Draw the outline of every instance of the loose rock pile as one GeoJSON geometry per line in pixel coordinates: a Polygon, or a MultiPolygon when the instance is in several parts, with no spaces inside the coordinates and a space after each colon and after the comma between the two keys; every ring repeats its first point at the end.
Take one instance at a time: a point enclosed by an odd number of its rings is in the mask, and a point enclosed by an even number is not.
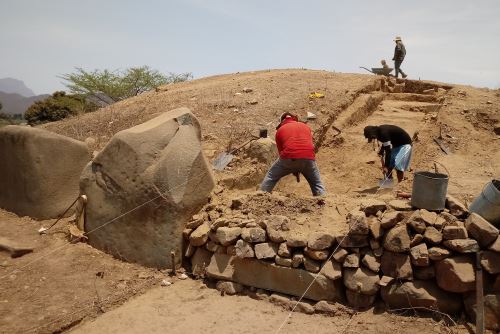
{"type": "MultiPolygon", "coordinates": [[[[290,219],[283,215],[266,215],[250,218],[244,214],[235,214],[210,220],[210,212],[195,216],[183,232],[187,244],[184,255],[191,259],[194,274],[297,296],[301,296],[311,281],[317,277],[305,297],[312,300],[345,301],[354,308],[366,308],[371,306],[379,296],[391,308],[415,307],[433,309],[452,314],[457,314],[466,308],[473,318],[475,279],[475,253],[481,250],[486,294],[495,294],[500,287],[500,241],[498,229],[475,213],[468,215],[466,208],[450,196],[447,203],[448,209],[438,214],[424,210],[413,210],[407,201],[395,200],[388,203],[377,200],[368,200],[362,203],[359,208],[350,212],[346,218],[347,232],[337,235],[326,232],[306,232],[290,228],[290,219]]],[[[489,328],[498,328],[496,313],[488,308],[489,328]]],[[[497,296],[487,296],[488,300],[497,296]]]]}

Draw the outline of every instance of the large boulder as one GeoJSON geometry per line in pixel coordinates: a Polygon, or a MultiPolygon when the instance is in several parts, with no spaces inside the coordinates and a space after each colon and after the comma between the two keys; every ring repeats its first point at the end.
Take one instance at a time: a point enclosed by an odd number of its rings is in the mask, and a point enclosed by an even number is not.
{"type": "MultiPolygon", "coordinates": [[[[60,135],[45,130],[22,126],[4,126],[0,131],[0,207],[22,216],[28,216],[38,219],[47,219],[56,218],[64,212],[79,195],[79,179],[83,169],[90,160],[90,155],[85,143],[60,135]]],[[[69,211],[68,215],[73,212],[69,211]]]]}
{"type": "Polygon", "coordinates": [[[381,296],[385,303],[391,308],[416,308],[421,307],[431,309],[436,309],[442,312],[453,314],[458,313],[462,307],[461,295],[448,292],[440,289],[433,281],[427,280],[416,280],[412,282],[405,282],[401,283],[397,282],[381,288],[381,296]]]}
{"type": "Polygon", "coordinates": [[[475,290],[475,280],[474,261],[472,257],[467,255],[460,255],[458,256],[450,257],[436,263],[436,278],[438,286],[442,289],[450,292],[461,293],[475,290]]]}
{"type": "MultiPolygon", "coordinates": [[[[80,184],[82,193],[88,196],[85,230],[89,233],[90,244],[125,260],[135,262],[154,267],[172,267],[170,251],[181,254],[182,229],[190,216],[202,207],[215,184],[210,167],[201,150],[201,134],[199,122],[187,108],[180,108],[161,115],[145,123],[117,133],[106,146],[85,169],[82,175],[80,184]]],[[[178,264],[181,256],[175,256],[178,264]]]]}

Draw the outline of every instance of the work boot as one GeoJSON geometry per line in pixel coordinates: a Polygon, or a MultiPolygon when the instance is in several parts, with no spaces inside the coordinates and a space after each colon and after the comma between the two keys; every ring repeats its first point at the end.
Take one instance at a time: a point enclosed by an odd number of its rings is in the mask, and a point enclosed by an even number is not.
{"type": "Polygon", "coordinates": [[[402,78],[404,79],[408,76],[406,74],[402,74],[402,78]]]}

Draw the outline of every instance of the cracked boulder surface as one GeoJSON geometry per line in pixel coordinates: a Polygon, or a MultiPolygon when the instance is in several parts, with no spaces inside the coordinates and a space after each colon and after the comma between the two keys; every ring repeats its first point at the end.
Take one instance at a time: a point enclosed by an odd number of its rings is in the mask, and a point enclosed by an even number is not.
{"type": "Polygon", "coordinates": [[[164,268],[172,266],[170,252],[176,252],[176,264],[180,263],[182,244],[182,228],[187,219],[204,205],[215,183],[210,167],[201,150],[201,132],[198,120],[187,108],[179,108],[163,114],[147,122],[117,133],[108,144],[85,168],[80,181],[81,193],[88,196],[85,227],[91,245],[129,262],[136,262],[147,266],[164,268]]]}

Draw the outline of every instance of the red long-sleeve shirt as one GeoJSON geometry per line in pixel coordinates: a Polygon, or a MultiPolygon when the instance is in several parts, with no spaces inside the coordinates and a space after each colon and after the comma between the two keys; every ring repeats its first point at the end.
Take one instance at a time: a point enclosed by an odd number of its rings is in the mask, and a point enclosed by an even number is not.
{"type": "Polygon", "coordinates": [[[276,142],[279,153],[281,159],[302,159],[315,160],[314,146],[313,142],[311,129],[305,124],[301,122],[298,122],[291,118],[286,118],[282,123],[276,133],[276,142]]]}

